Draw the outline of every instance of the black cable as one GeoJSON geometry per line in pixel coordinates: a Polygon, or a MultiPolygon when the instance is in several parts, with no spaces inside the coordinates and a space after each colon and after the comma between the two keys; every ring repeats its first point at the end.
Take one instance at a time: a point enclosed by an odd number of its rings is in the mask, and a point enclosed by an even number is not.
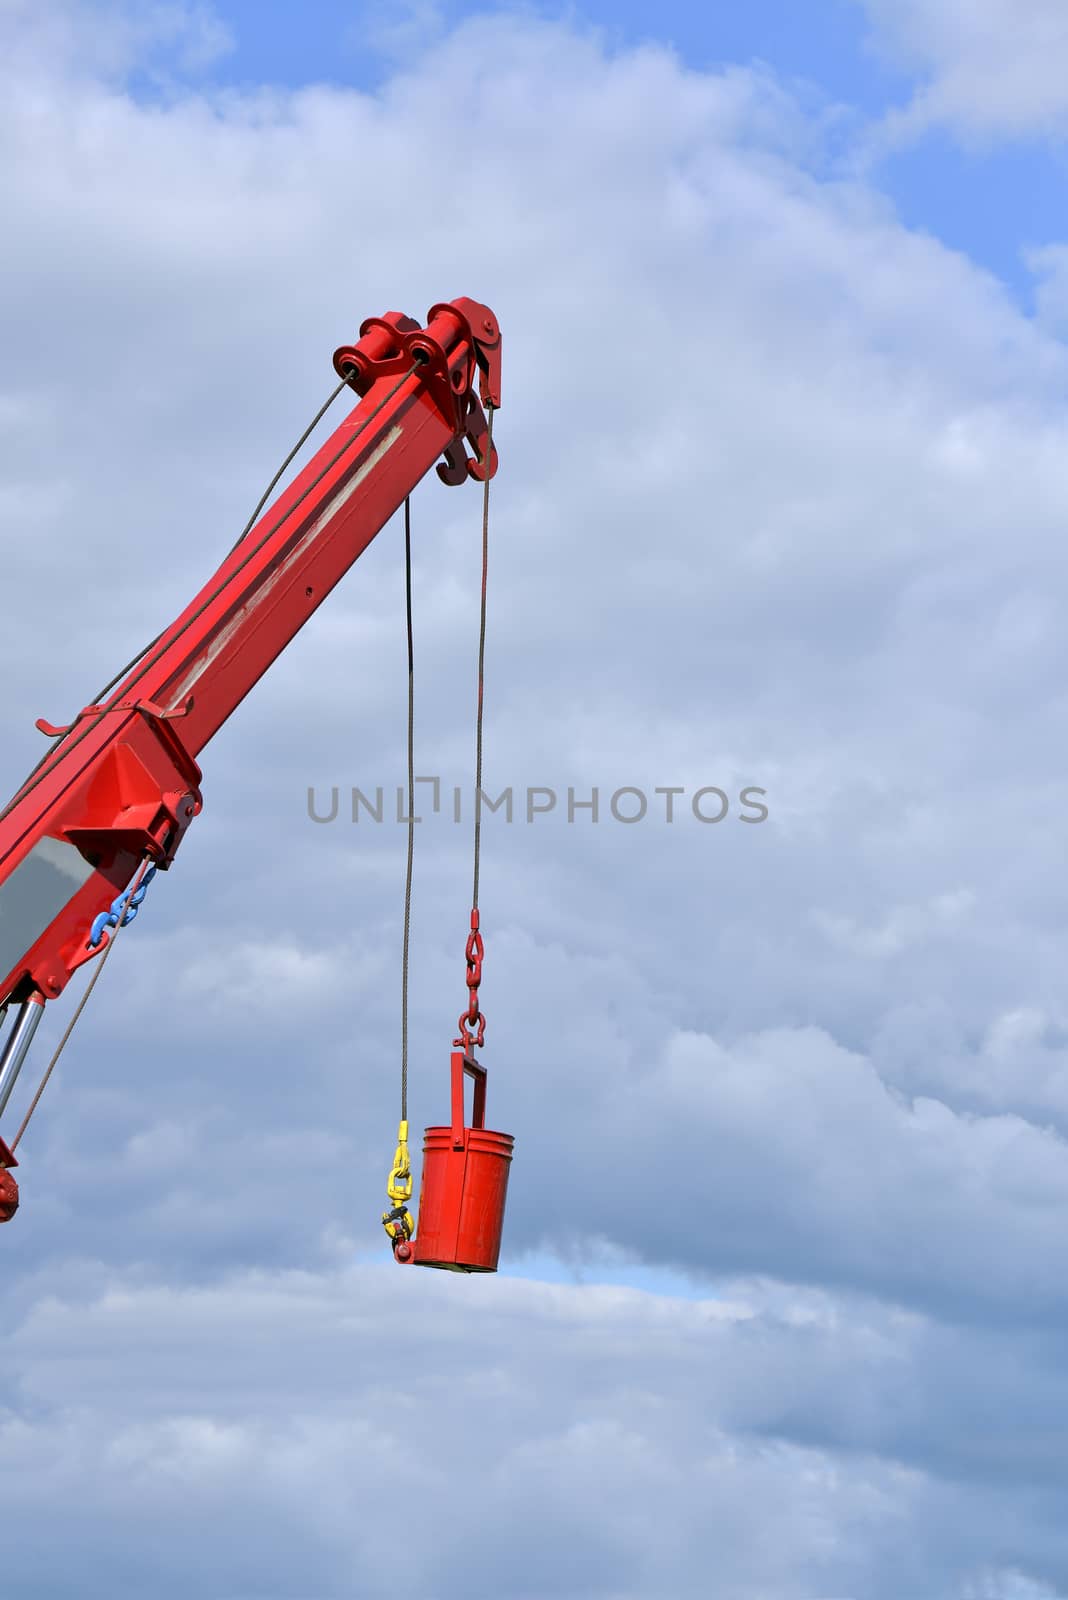
{"type": "Polygon", "coordinates": [[[485,465],[482,538],[482,569],[476,729],[476,770],[473,886],[472,906],[477,912],[478,906],[480,855],[483,737],[484,660],[485,656],[489,512],[489,486],[491,478],[493,406],[487,403],[487,440],[484,461],[485,465]]]}
{"type": "Polygon", "coordinates": [[[269,497],[282,476],[337,397],[347,385],[347,379],[342,379],[338,386],[334,389],[284,460],[268,485],[229,554],[234,552],[246,537],[255,523],[269,497]]]}
{"type": "MultiPolygon", "coordinates": [[[[130,666],[110,682],[108,689],[113,688],[123,677],[124,672],[131,671],[141,662],[140,669],[125,687],[133,687],[214,601],[222,591],[259,551],[340,459],[364,434],[371,423],[416,370],[415,365],[401,376],[361,425],[342,445],[293,503],[250,549],[244,559],[218,586],[176,632],[169,636],[167,628],[131,662],[130,666]],[[163,651],[147,660],[143,659],[166,637],[167,641],[163,651]]],[[[81,728],[60,736],[33,769],[20,788],[0,813],[0,820],[23,798],[38,785],[52,768],[44,766],[59,746],[69,739],[65,755],[85,738],[100,721],[108,708],[104,708],[93,717],[85,720],[81,728]]],[[[247,539],[244,533],[235,550],[247,539]]]]}
{"type": "Polygon", "coordinates": [[[410,497],[405,498],[405,569],[408,672],[407,749],[408,797],[407,811],[408,825],[406,877],[404,903],[402,975],[402,1005],[401,1119],[407,1121],[408,1033],[408,981],[411,901],[414,843],[414,656],[413,647],[410,497]]]}

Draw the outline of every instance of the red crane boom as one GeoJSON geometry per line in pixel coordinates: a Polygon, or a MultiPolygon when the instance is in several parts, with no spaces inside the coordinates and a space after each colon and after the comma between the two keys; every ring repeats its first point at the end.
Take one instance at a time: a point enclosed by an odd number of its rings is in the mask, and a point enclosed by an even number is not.
{"type": "MultiPolygon", "coordinates": [[[[201,804],[199,753],[436,461],[441,479],[451,486],[496,472],[496,451],[488,443],[485,410],[500,404],[500,336],[496,318],[487,307],[467,298],[433,306],[424,327],[398,312],[364,322],[358,343],[335,351],[334,368],[361,400],[290,486],[250,529],[198,594],[101,703],[87,706],[63,729],[37,723],[56,743],[0,815],[0,1021],[14,1008],[0,1052],[0,1115],[6,1106],[46,1001],[60,994],[74,971],[106,948],[106,940],[90,944],[90,929],[126,890],[144,861],[166,871],[201,804]]],[[[0,1179],[15,1159],[0,1139],[0,1179]]]]}

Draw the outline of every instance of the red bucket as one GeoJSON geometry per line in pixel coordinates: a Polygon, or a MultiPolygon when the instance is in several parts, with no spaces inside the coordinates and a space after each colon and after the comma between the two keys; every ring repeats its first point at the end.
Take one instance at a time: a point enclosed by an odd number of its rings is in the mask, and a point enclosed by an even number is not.
{"type": "Polygon", "coordinates": [[[501,1242],[509,1169],[512,1157],[513,1136],[484,1128],[486,1069],[459,1049],[451,1053],[451,1126],[426,1128],[424,1139],[424,1160],[418,1212],[417,1236],[411,1242],[409,1259],[419,1265],[469,1272],[494,1272],[497,1266],[501,1242]],[[471,1126],[464,1126],[464,1073],[475,1079],[471,1126]]]}

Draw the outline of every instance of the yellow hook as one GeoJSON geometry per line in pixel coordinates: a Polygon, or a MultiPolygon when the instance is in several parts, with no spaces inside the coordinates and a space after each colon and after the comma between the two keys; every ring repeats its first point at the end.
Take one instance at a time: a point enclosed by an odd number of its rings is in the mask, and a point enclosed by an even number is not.
{"type": "Polygon", "coordinates": [[[395,1204],[410,1199],[412,1191],[412,1182],[408,1144],[408,1122],[402,1119],[399,1124],[396,1149],[387,1189],[388,1196],[395,1204]]]}
{"type": "Polygon", "coordinates": [[[412,1179],[408,1146],[408,1122],[402,1119],[399,1123],[396,1149],[387,1186],[387,1193],[392,1205],[391,1210],[383,1213],[382,1222],[391,1240],[410,1239],[414,1231],[414,1223],[405,1205],[412,1195],[412,1179]]]}

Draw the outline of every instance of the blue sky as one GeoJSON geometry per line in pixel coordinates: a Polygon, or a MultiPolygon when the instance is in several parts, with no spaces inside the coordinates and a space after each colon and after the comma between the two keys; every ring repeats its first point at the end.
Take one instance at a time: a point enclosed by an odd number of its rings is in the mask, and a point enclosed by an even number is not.
{"type": "MultiPolygon", "coordinates": [[[[388,36],[349,8],[17,0],[0,15],[0,201],[7,224],[0,386],[0,508],[6,552],[0,769],[10,792],[40,752],[34,717],[63,721],[201,586],[333,379],[330,356],[365,317],[467,294],[492,304],[504,330],[487,649],[487,789],[514,788],[518,815],[486,820],[482,888],[491,1120],[517,1137],[501,1274],[478,1282],[393,1267],[378,1223],[396,1124],[403,829],[307,817],[307,790],[391,787],[404,778],[405,646],[399,528],[388,526],[203,754],[205,809],[114,956],[20,1148],[21,1211],[1,1233],[8,1355],[0,1390],[9,1585],[27,1599],[376,1600],[398,1581],[427,1600],[1064,1600],[1068,1292],[1068,885],[1060,868],[1067,799],[1068,241],[1061,190],[1068,125],[1068,19],[1059,0],[873,0],[817,5],[635,11],[394,10],[388,36]],[[525,788],[600,793],[601,816],[524,818],[525,788]],[[688,797],[713,784],[733,798],[721,824],[696,819],[688,797]],[[626,785],[651,797],[639,824],[614,820],[608,797],[626,785]],[[734,800],[748,784],[767,790],[768,821],[743,827],[734,800]],[[667,785],[687,796],[672,824],[653,796],[667,785]]],[[[418,768],[454,786],[471,775],[480,500],[429,477],[414,493],[418,768]]],[[[410,1085],[414,1126],[439,1120],[464,971],[471,833],[438,815],[416,839],[410,1085]]],[[[15,1123],[75,1001],[78,982],[49,1010],[10,1114],[15,1123]]]]}

